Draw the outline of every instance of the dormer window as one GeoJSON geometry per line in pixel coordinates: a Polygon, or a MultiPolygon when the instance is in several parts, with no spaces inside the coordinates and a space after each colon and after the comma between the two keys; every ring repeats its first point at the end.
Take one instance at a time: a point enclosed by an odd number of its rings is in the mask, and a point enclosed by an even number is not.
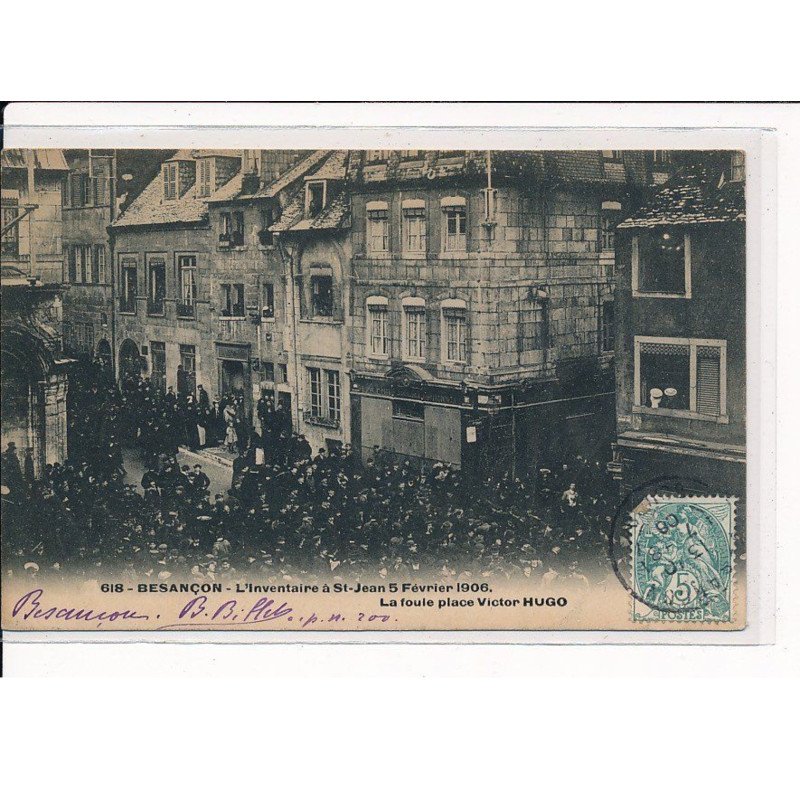
{"type": "Polygon", "coordinates": [[[669,152],[668,150],[653,150],[653,164],[655,169],[663,169],[668,167],[670,159],[669,152]]]}
{"type": "Polygon", "coordinates": [[[731,155],[731,172],[730,170],[731,181],[744,181],[745,177],[745,153],[741,151],[734,151],[731,155]]]}
{"type": "Polygon", "coordinates": [[[174,200],[177,196],[178,170],[178,166],[176,162],[169,162],[164,164],[162,169],[164,182],[164,200],[174,200]]]}
{"type": "Polygon", "coordinates": [[[320,213],[326,206],[327,196],[327,188],[326,181],[311,181],[306,184],[306,217],[313,217],[320,213]]]}
{"type": "Polygon", "coordinates": [[[215,175],[215,162],[213,158],[204,158],[198,161],[199,174],[198,185],[198,197],[207,197],[214,193],[216,176],[215,175]]]}
{"type": "Polygon", "coordinates": [[[605,161],[618,162],[622,162],[622,151],[618,150],[603,150],[602,153],[605,161]]]}
{"type": "Polygon", "coordinates": [[[388,160],[390,156],[391,152],[390,150],[367,150],[367,161],[371,163],[380,162],[388,160]]]}

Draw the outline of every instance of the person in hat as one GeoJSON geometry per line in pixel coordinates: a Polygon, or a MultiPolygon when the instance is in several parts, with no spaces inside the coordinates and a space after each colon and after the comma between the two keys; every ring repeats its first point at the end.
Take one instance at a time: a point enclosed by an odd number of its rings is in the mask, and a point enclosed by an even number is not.
{"type": "Polygon", "coordinates": [[[7,486],[12,494],[16,495],[25,493],[26,486],[17,453],[15,442],[11,441],[2,455],[2,478],[3,484],[7,486]]]}

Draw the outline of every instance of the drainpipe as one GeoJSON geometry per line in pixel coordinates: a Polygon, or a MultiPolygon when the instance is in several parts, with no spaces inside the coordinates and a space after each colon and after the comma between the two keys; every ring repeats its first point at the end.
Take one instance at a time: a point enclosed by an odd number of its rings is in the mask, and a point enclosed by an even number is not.
{"type": "Polygon", "coordinates": [[[107,267],[110,275],[111,293],[110,325],[111,331],[111,363],[112,373],[116,378],[117,372],[116,323],[116,268],[114,231],[111,226],[115,220],[116,216],[117,160],[117,153],[114,149],[111,164],[111,173],[108,190],[109,198],[109,225],[108,229],[109,251],[109,257],[107,267]]]}
{"type": "Polygon", "coordinates": [[[281,233],[277,232],[275,236],[278,250],[284,269],[284,277],[286,281],[286,287],[285,292],[287,300],[287,322],[290,326],[291,338],[291,347],[292,369],[294,376],[292,384],[295,395],[295,401],[293,405],[293,415],[295,419],[295,431],[299,433],[301,428],[300,404],[301,398],[300,380],[297,341],[297,319],[295,301],[295,284],[294,253],[287,252],[281,233]],[[287,261],[288,263],[288,276],[287,273],[287,261]]]}
{"type": "MultiPolygon", "coordinates": [[[[34,240],[33,224],[35,212],[32,209],[28,217],[29,260],[29,277],[36,277],[37,261],[34,240]]],[[[34,204],[35,194],[35,155],[34,151],[30,151],[26,160],[27,172],[27,184],[28,200],[30,204],[34,204]]],[[[64,267],[62,258],[62,281],[64,267]]]]}

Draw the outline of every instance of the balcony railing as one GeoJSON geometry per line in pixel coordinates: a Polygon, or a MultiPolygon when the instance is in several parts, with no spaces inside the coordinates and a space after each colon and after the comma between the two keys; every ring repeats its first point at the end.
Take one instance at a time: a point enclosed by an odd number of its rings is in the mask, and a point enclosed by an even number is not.
{"type": "Polygon", "coordinates": [[[119,300],[119,308],[120,312],[125,313],[135,313],[136,309],[136,301],[134,297],[127,298],[122,296],[119,300]]]}
{"type": "Polygon", "coordinates": [[[161,316],[164,315],[164,298],[148,298],[147,305],[147,315],[161,316]]]}
{"type": "Polygon", "coordinates": [[[195,319],[195,302],[182,302],[178,301],[176,305],[176,313],[179,318],[190,319],[195,319]]]}
{"type": "Polygon", "coordinates": [[[311,424],[332,429],[336,429],[340,427],[340,419],[338,418],[327,417],[316,414],[311,410],[304,410],[303,415],[304,421],[311,424]]]}

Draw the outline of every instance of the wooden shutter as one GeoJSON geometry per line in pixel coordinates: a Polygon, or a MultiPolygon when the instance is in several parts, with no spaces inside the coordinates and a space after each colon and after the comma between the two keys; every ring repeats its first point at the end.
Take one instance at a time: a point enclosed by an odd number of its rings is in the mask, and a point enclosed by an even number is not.
{"type": "Polygon", "coordinates": [[[697,364],[697,412],[717,416],[720,412],[720,355],[718,350],[708,350],[706,351],[698,351],[697,364]]]}

